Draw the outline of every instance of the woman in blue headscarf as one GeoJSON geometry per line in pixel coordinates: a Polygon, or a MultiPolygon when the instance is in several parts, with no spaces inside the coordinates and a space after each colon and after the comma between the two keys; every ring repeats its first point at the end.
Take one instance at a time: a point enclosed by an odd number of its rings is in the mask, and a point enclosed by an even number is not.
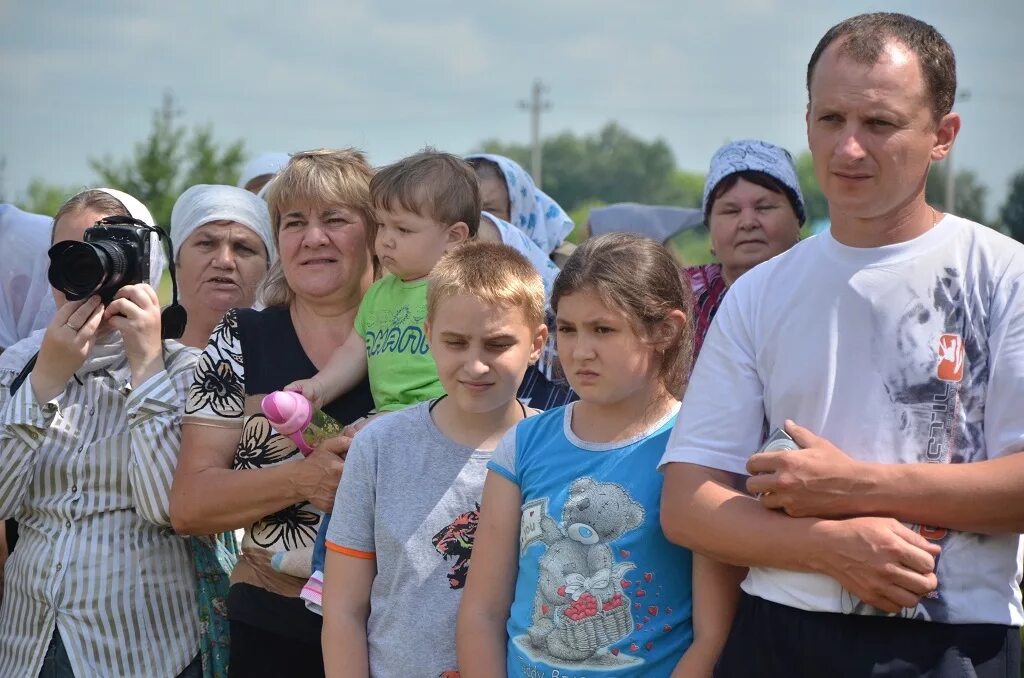
{"type": "Polygon", "coordinates": [[[572,230],[574,225],[570,217],[555,201],[536,186],[528,173],[516,162],[504,156],[491,154],[471,154],[465,159],[476,171],[481,187],[482,209],[512,224],[521,230],[542,250],[550,256],[572,230]]]}

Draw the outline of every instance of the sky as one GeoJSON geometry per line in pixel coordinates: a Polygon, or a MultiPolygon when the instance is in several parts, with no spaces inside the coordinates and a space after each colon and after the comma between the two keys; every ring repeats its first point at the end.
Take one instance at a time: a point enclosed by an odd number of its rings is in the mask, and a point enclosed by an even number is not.
{"type": "Polygon", "coordinates": [[[248,152],[353,146],[364,149],[376,165],[392,161],[428,145],[459,154],[477,150],[482,139],[527,143],[531,117],[518,107],[537,77],[547,85],[551,108],[541,117],[542,134],[594,132],[613,119],[643,139],[662,138],[672,147],[679,167],[704,172],[713,150],[730,139],[756,136],[785,146],[795,154],[806,149],[804,74],[808,57],[822,34],[841,19],[865,11],[902,11],[931,23],[951,42],[957,57],[960,88],[970,95],[955,106],[965,121],[954,152],[954,165],[975,171],[989,190],[987,209],[991,219],[1005,197],[1010,176],[1024,167],[1021,121],[1024,116],[1024,3],[1020,0],[927,0],[880,3],[765,0],[672,1],[532,0],[517,3],[397,2],[390,0],[314,0],[296,4],[265,0],[202,2],[0,0],[0,196],[20,198],[33,177],[64,186],[91,186],[96,179],[87,160],[97,157],[125,158],[147,134],[164,92],[171,91],[187,125],[212,124],[218,141],[244,140],[248,152]]]}

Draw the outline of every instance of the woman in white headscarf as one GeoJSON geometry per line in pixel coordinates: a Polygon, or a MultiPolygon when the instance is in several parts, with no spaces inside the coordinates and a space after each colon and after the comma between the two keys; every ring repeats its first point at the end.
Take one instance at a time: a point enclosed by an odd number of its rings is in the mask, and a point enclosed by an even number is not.
{"type": "Polygon", "coordinates": [[[267,206],[265,202],[246,190],[230,186],[201,184],[190,187],[178,198],[172,210],[170,235],[177,272],[180,304],[187,310],[188,320],[181,342],[188,346],[203,348],[217,325],[230,308],[249,308],[254,304],[257,287],[263,279],[276,255],[267,206]]]}
{"type": "MultiPolygon", "coordinates": [[[[195,578],[188,541],[170,531],[169,490],[179,453],[181,413],[197,354],[177,342],[161,340],[161,310],[155,289],[166,263],[157,233],[144,232],[149,241],[149,281],[123,285],[114,292],[71,301],[58,288],[53,291],[57,311],[49,325],[13,346],[0,357],[0,518],[17,517],[21,527],[20,543],[6,566],[6,592],[0,615],[0,676],[57,676],[201,676],[195,578]]],[[[132,196],[110,189],[95,189],[74,196],[56,213],[53,242],[82,241],[86,230],[99,221],[130,217],[152,227],[150,212],[132,196]]],[[[81,268],[65,273],[81,284],[81,268]]]]}
{"type": "Polygon", "coordinates": [[[46,327],[56,310],[50,290],[47,274],[49,260],[46,254],[49,247],[52,220],[48,217],[25,212],[12,205],[0,204],[0,353],[35,331],[46,327]]]}
{"type": "Polygon", "coordinates": [[[281,152],[265,152],[254,157],[244,166],[236,186],[257,195],[272,178],[282,170],[288,163],[291,155],[281,152]]]}

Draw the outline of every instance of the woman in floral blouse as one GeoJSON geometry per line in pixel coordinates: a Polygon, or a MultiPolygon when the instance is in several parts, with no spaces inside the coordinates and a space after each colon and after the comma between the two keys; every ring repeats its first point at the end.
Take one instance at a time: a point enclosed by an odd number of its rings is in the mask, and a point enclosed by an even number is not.
{"type": "MultiPolygon", "coordinates": [[[[329,440],[304,459],[289,439],[274,433],[259,407],[262,397],[294,380],[313,376],[351,331],[360,300],[374,277],[369,186],[372,171],[360,152],[322,150],[296,154],[270,187],[267,197],[273,233],[280,258],[272,267],[261,293],[265,310],[230,310],[213,334],[198,363],[183,422],[181,459],[172,489],[171,518],[177,532],[189,534],[209,534],[245,527],[242,553],[233,572],[227,606],[231,632],[230,673],[243,676],[322,675],[319,616],[307,610],[298,595],[309,574],[311,553],[322,512],[331,509],[347,446],[346,439],[329,440]]],[[[368,414],[373,402],[365,382],[323,409],[344,424],[368,414]]]]}

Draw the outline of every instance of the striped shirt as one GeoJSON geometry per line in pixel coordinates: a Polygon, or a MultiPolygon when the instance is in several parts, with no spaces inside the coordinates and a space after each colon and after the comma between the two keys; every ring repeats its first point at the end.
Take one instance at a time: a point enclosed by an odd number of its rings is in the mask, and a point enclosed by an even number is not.
{"type": "Polygon", "coordinates": [[[0,616],[0,676],[36,676],[55,628],[59,630],[76,676],[174,676],[180,673],[198,654],[198,627],[195,578],[188,542],[170,531],[169,492],[179,453],[181,410],[195,363],[195,352],[173,342],[165,342],[165,369],[132,390],[131,373],[122,351],[104,368],[78,375],[55,400],[40,404],[34,397],[30,376],[12,398],[9,386],[15,375],[10,369],[0,371],[0,518],[15,517],[20,523],[20,541],[5,569],[6,586],[0,616]]]}

